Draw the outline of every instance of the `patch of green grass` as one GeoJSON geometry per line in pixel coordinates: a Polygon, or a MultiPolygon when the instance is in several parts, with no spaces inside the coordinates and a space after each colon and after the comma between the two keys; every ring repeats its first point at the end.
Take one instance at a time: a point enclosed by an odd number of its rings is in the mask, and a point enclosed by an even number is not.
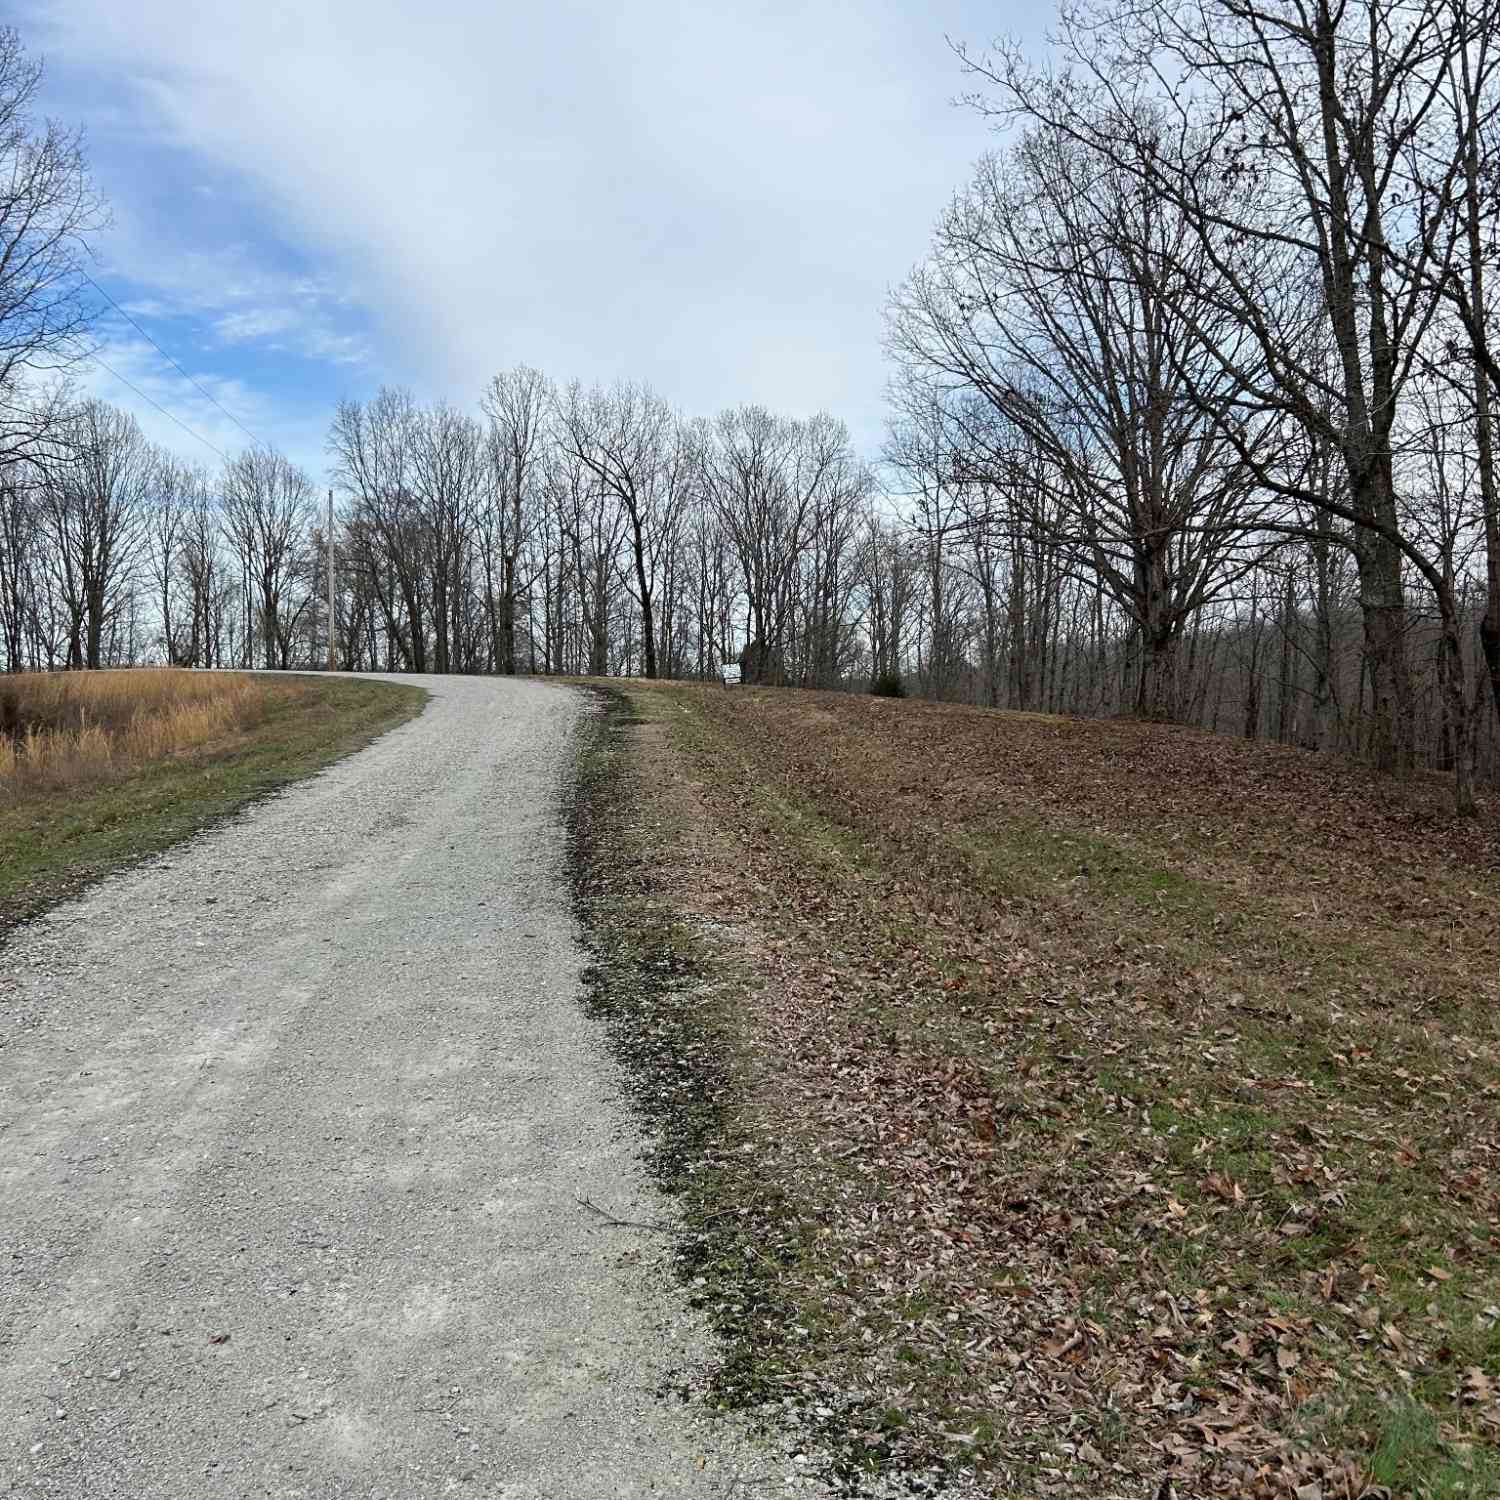
{"type": "Polygon", "coordinates": [[[277,680],[263,717],[247,732],[224,744],[204,747],[97,783],[27,792],[0,809],[0,933],[101,877],[166,848],[259,797],[313,773],[419,712],[429,696],[421,687],[346,678],[289,677],[277,680]]]}
{"type": "Polygon", "coordinates": [[[1271,902],[1258,900],[1237,887],[1172,868],[1156,850],[1074,827],[1056,827],[1025,815],[1008,813],[1000,825],[934,830],[997,899],[1022,899],[1042,907],[1071,905],[1087,911],[1092,922],[1113,921],[1137,943],[1153,945],[1186,968],[1209,966],[1226,951],[1237,950],[1243,966],[1233,982],[1250,997],[1288,1003],[1283,971],[1300,967],[1310,992],[1348,981],[1350,974],[1380,973],[1384,958],[1374,934],[1292,926],[1271,902]],[[1272,977],[1263,972],[1270,967],[1282,972],[1272,977]]]}
{"type": "Polygon", "coordinates": [[[798,841],[811,861],[819,868],[835,867],[846,873],[868,868],[873,864],[873,854],[868,842],[852,829],[829,820],[818,811],[811,799],[783,790],[760,786],[752,792],[757,804],[777,826],[778,831],[798,841]]]}
{"type": "Polygon", "coordinates": [[[1077,829],[1060,830],[1037,820],[1011,813],[1000,830],[965,830],[949,838],[987,877],[1000,894],[1034,898],[1051,894],[1059,882],[1076,882],[1092,902],[1103,901],[1144,908],[1171,917],[1191,929],[1205,926],[1223,934],[1225,921],[1237,923],[1242,905],[1227,888],[1188,876],[1114,840],[1077,829]]]}
{"type": "Polygon", "coordinates": [[[1356,1423],[1362,1418],[1375,1437],[1368,1461],[1372,1481],[1398,1494],[1419,1496],[1423,1500],[1488,1500],[1500,1490],[1500,1464],[1491,1450],[1452,1441],[1444,1435],[1441,1425],[1432,1411],[1411,1399],[1399,1397],[1378,1406],[1371,1403],[1350,1414],[1356,1423]]]}

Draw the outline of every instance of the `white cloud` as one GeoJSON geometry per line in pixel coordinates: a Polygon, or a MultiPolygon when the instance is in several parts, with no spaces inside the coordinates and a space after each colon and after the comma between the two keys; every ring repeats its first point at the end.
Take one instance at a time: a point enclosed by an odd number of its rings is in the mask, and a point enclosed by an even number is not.
{"type": "Polygon", "coordinates": [[[325,268],[298,301],[247,253],[206,250],[157,266],[162,294],[212,307],[224,338],[291,338],[294,309],[318,358],[355,360],[358,339],[321,313],[363,303],[383,327],[384,363],[418,386],[469,399],[493,370],[521,360],[585,380],[640,375],[695,411],[747,399],[800,410],[829,406],[873,439],[881,408],[880,310],[887,290],[923,252],[932,220],[986,141],[978,123],[946,106],[961,81],[942,32],[981,38],[1008,21],[975,1],[827,0],[817,7],[738,0],[699,4],[558,0],[548,6],[494,5],[491,0],[327,0],[320,5],[253,0],[50,0],[38,16],[44,42],[69,68],[132,81],[140,136],[189,153],[202,177],[260,203],[279,234],[325,268]]]}
{"type": "Polygon", "coordinates": [[[304,330],[300,343],[300,351],[308,357],[333,365],[362,368],[371,363],[372,356],[368,340],[360,334],[337,333],[326,329],[304,330]]]}
{"type": "Polygon", "coordinates": [[[265,265],[249,247],[232,244],[182,250],[168,258],[150,248],[136,226],[129,224],[108,242],[108,275],[151,287],[156,295],[126,299],[120,306],[137,321],[192,318],[211,336],[227,346],[274,342],[274,347],[311,359],[322,359],[342,365],[363,365],[373,357],[367,340],[341,326],[356,299],[347,284],[335,286],[328,277],[290,275],[265,265]]]}
{"type": "Polygon", "coordinates": [[[293,310],[285,308],[275,309],[262,307],[228,314],[216,319],[212,325],[214,331],[224,342],[233,343],[264,338],[284,332],[296,326],[299,317],[293,310]]]}
{"type": "Polygon", "coordinates": [[[215,338],[225,345],[262,344],[272,350],[286,352],[334,366],[360,368],[370,363],[372,356],[368,339],[363,334],[342,332],[329,325],[327,320],[303,307],[257,305],[216,317],[209,326],[215,338]]]}

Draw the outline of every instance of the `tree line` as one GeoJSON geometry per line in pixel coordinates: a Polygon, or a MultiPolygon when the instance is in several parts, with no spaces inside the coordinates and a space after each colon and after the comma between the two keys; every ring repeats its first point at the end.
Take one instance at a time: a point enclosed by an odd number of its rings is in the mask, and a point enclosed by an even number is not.
{"type": "Polygon", "coordinates": [[[1030,591],[1040,646],[1078,686],[1076,603],[1061,642],[1053,621],[1072,588],[1124,629],[1090,628],[1088,645],[1121,661],[1124,680],[1098,703],[1160,718],[1222,721],[1226,683],[1213,677],[1231,661],[1246,731],[1358,751],[1386,769],[1433,763],[1453,770],[1458,807],[1471,810],[1476,765],[1493,774],[1500,699],[1500,497],[1495,470],[1492,270],[1497,244],[1495,125],[1499,7],[1491,0],[1088,0],[1064,7],[1044,61],[1012,45],[962,55],[977,85],[970,105],[1010,132],[1005,148],[985,157],[940,222],[930,255],[893,298],[890,321],[901,412],[895,459],[910,478],[922,532],[984,591],[997,553],[1010,595],[1030,591]]]}
{"type": "MultiPolygon", "coordinates": [[[[752,660],[756,680],[822,688],[847,685],[864,671],[858,595],[866,559],[899,550],[898,528],[880,517],[873,473],[853,452],[845,426],[829,417],[790,418],[750,405],[689,422],[646,386],[560,387],[524,366],[492,379],[475,414],[389,387],[368,401],[341,401],[330,427],[334,571],[332,638],[344,670],[715,676],[727,661],[752,660]]],[[[154,658],[190,666],[321,666],[329,639],[327,514],[323,491],[274,449],[252,446],[212,473],[148,444],[131,416],[91,399],[55,414],[44,441],[8,469],[0,497],[0,624],[7,668],[92,667],[154,658]]]]}
{"type": "Polygon", "coordinates": [[[78,346],[77,255],[97,212],[75,139],[28,118],[37,73],[11,32],[0,49],[0,150],[42,211],[0,210],[0,249],[38,251],[31,282],[0,259],[0,649],[6,669],[160,659],[203,665],[317,666],[332,634],[344,669],[714,676],[730,660],[763,682],[908,692],[1033,711],[1134,714],[1452,772],[1459,807],[1472,808],[1474,780],[1500,774],[1500,484],[1495,473],[1490,264],[1496,253],[1495,56],[1499,0],[1136,0],[1068,6],[1044,64],[1011,46],[960,55],[977,83],[969,105],[1007,132],[939,219],[929,254],[890,298],[893,418],[883,453],[866,463],[836,418],[788,416],[750,405],[693,417],[639,383],[587,388],[521,366],[496,375],[471,411],[395,389],[338,405],[328,433],[336,571],[333,621],[327,612],[328,496],[280,453],[254,446],[213,473],[151,448],[128,416],[36,378],[78,346]]]}

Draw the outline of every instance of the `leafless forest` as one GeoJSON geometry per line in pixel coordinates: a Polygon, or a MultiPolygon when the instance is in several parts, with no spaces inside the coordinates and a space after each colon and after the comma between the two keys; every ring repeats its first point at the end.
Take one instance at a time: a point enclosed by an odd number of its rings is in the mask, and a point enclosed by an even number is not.
{"type": "MultiPolygon", "coordinates": [[[[886,308],[893,417],[882,451],[859,454],[840,420],[743,406],[714,416],[685,413],[641,383],[588,389],[519,365],[497,375],[468,411],[395,389],[338,406],[327,431],[334,500],[338,665],[351,669],[712,677],[730,659],[764,682],[918,694],[1018,709],[1146,716],[1452,773],[1459,808],[1500,771],[1500,480],[1496,476],[1490,268],[1498,256],[1495,141],[1500,0],[1358,0],[1345,4],[1147,1],[1066,9],[1049,59],[1006,48],[962,53],[977,118],[1003,127],[886,308]]],[[[253,447],[214,471],[152,447],[128,414],[74,396],[68,366],[88,348],[83,245],[101,216],[76,138],[33,117],[36,66],[10,33],[0,56],[0,393],[0,660],[7,669],[168,661],[199,665],[318,666],[327,656],[325,492],[280,453],[253,447]]]]}

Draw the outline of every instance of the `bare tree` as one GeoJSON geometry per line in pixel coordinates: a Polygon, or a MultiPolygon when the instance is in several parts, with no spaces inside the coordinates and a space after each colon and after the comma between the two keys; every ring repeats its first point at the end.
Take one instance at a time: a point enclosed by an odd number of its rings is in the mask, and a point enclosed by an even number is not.
{"type": "Polygon", "coordinates": [[[427,671],[427,575],[423,528],[411,476],[411,431],[416,404],[408,391],[384,387],[370,403],[341,401],[336,411],[329,437],[336,481],[353,502],[349,536],[354,560],[378,608],[389,649],[388,666],[419,672],[427,671]]]}
{"type": "Polygon", "coordinates": [[[188,617],[185,642],[180,629],[174,632],[174,643],[183,665],[199,667],[221,666],[225,660],[224,629],[226,618],[233,618],[228,573],[222,554],[218,507],[206,474],[189,466],[179,467],[179,478],[182,506],[176,528],[176,553],[178,570],[188,597],[188,617]]]}
{"type": "Polygon", "coordinates": [[[1056,524],[1055,541],[1094,575],[1136,624],[1144,650],[1136,710],[1149,718],[1176,717],[1176,654],[1187,619],[1235,576],[1224,564],[1245,527],[1245,471],[1219,424],[1233,420],[1234,385],[1199,341],[1209,335],[1238,347],[1238,329],[1216,309],[1213,265],[1174,206],[1059,130],[1037,126],[1006,158],[987,157],[941,224],[932,256],[895,299],[891,323],[893,348],[936,391],[929,403],[960,421],[976,408],[951,405],[948,394],[977,393],[993,413],[981,428],[968,424],[968,461],[960,473],[929,472],[922,485],[931,505],[950,510],[955,482],[991,472],[998,478],[1015,460],[1012,446],[986,456],[987,434],[1021,432],[1055,479],[1060,506],[1037,511],[1056,524]]]}
{"type": "Polygon", "coordinates": [[[493,562],[489,567],[487,601],[497,670],[513,674],[517,669],[516,635],[518,599],[525,585],[519,570],[530,522],[537,508],[545,448],[549,437],[547,425],[556,398],[550,381],[536,369],[521,366],[493,377],[480,402],[489,423],[487,452],[491,469],[492,509],[485,532],[493,562]]]}
{"type": "Polygon", "coordinates": [[[478,422],[444,403],[413,410],[405,430],[408,449],[406,468],[419,522],[433,635],[433,671],[450,672],[463,657],[461,646],[467,553],[472,545],[473,520],[485,481],[485,453],[483,434],[478,422]]]}
{"type": "Polygon", "coordinates": [[[53,426],[41,459],[43,510],[52,563],[68,619],[68,665],[93,670],[102,665],[105,634],[129,596],[129,587],[138,561],[157,458],[132,417],[99,401],[86,401],[53,426]]]}
{"type": "Polygon", "coordinates": [[[183,566],[183,550],[188,545],[193,518],[207,507],[208,479],[202,468],[158,451],[144,529],[146,541],[145,556],[160,619],[162,648],[169,663],[186,665],[193,656],[192,570],[183,566]],[[183,622],[179,595],[186,586],[190,600],[188,621],[183,622]],[[181,638],[185,627],[188,641],[181,638]]]}
{"type": "Polygon", "coordinates": [[[677,420],[668,403],[645,387],[622,382],[609,389],[570,386],[556,407],[561,443],[594,474],[604,492],[619,504],[625,517],[631,561],[632,592],[641,614],[640,637],[646,678],[658,677],[657,604],[656,566],[662,545],[675,521],[674,507],[680,502],[681,489],[671,481],[673,453],[677,443],[677,420]]]}
{"type": "Polygon", "coordinates": [[[1450,299],[1464,279],[1451,274],[1463,253],[1461,217],[1446,210],[1463,175],[1461,137],[1446,114],[1447,83],[1494,26],[1490,7],[1437,0],[1355,0],[1339,6],[1290,0],[1210,0],[1189,7],[1174,0],[1145,0],[1144,4],[1083,6],[1064,12],[1061,41],[1072,71],[1038,74],[1012,50],[972,65],[1002,90],[1000,110],[1020,110],[1075,139],[1180,213],[1214,272],[1217,308],[1233,318],[1245,337],[1229,344],[1206,333],[1200,341],[1241,389],[1236,408],[1281,414],[1338,452],[1346,482],[1331,496],[1317,497],[1301,475],[1264,460],[1242,428],[1237,443],[1258,484],[1297,503],[1322,504],[1352,528],[1371,692],[1369,751],[1379,765],[1404,765],[1414,749],[1404,567],[1419,571],[1445,611],[1450,654],[1457,649],[1455,601],[1443,597],[1440,568],[1402,533],[1392,432],[1445,288],[1450,299]]]}
{"type": "Polygon", "coordinates": [[[1445,356],[1468,349],[1466,392],[1470,399],[1485,567],[1485,606],[1478,633],[1490,684],[1492,707],[1500,721],[1500,477],[1496,473],[1495,394],[1500,377],[1489,292],[1491,266],[1497,254],[1493,172],[1500,98],[1500,6],[1493,0],[1450,0],[1452,24],[1462,44],[1447,49],[1442,89],[1446,129],[1415,142],[1416,169],[1410,173],[1423,230],[1416,243],[1443,235],[1450,221],[1459,230],[1458,253],[1439,261],[1415,255],[1415,270],[1429,273],[1434,287],[1456,312],[1463,338],[1445,342],[1445,356]]]}
{"type": "Polygon", "coordinates": [[[921,380],[904,383],[902,413],[893,424],[886,448],[887,460],[903,478],[906,499],[912,507],[912,556],[919,559],[926,586],[927,653],[924,680],[925,694],[942,700],[959,696],[964,673],[967,629],[964,578],[953,566],[955,551],[972,526],[964,498],[972,489],[977,466],[951,447],[952,434],[940,402],[931,401],[921,380]]]}
{"type": "Polygon", "coordinates": [[[302,565],[305,535],[314,513],[314,490],[306,474],[273,448],[259,447],[247,449],[228,464],[223,477],[223,527],[256,596],[247,613],[260,630],[264,666],[289,667],[297,620],[308,605],[308,590],[296,598],[298,573],[302,565]]]}
{"type": "MultiPolygon", "coordinates": [[[[785,681],[802,602],[803,567],[815,546],[821,521],[827,520],[840,549],[853,549],[854,511],[866,498],[872,485],[868,471],[853,459],[845,426],[824,413],[804,421],[779,417],[761,407],[749,406],[723,412],[698,440],[703,498],[735,552],[747,603],[750,675],[772,681],[785,681]]],[[[852,577],[840,566],[835,574],[827,560],[821,570],[822,586],[838,589],[852,577]]]]}
{"type": "Polygon", "coordinates": [[[0,464],[27,458],[57,410],[54,403],[37,401],[33,389],[37,375],[67,366],[86,352],[83,338],[90,321],[84,272],[88,235],[105,224],[107,215],[86,170],[81,133],[51,121],[38,121],[34,112],[43,71],[41,62],[28,57],[15,29],[0,27],[0,464]]]}
{"type": "Polygon", "coordinates": [[[917,588],[919,561],[900,525],[872,513],[866,520],[859,552],[859,565],[865,602],[864,618],[870,658],[871,687],[889,686],[901,679],[910,617],[917,588]]]}
{"type": "Polygon", "coordinates": [[[38,489],[23,465],[10,465],[0,489],[0,641],[3,645],[5,670],[12,673],[44,663],[40,650],[42,602],[45,590],[45,558],[43,552],[43,520],[38,489]]]}

